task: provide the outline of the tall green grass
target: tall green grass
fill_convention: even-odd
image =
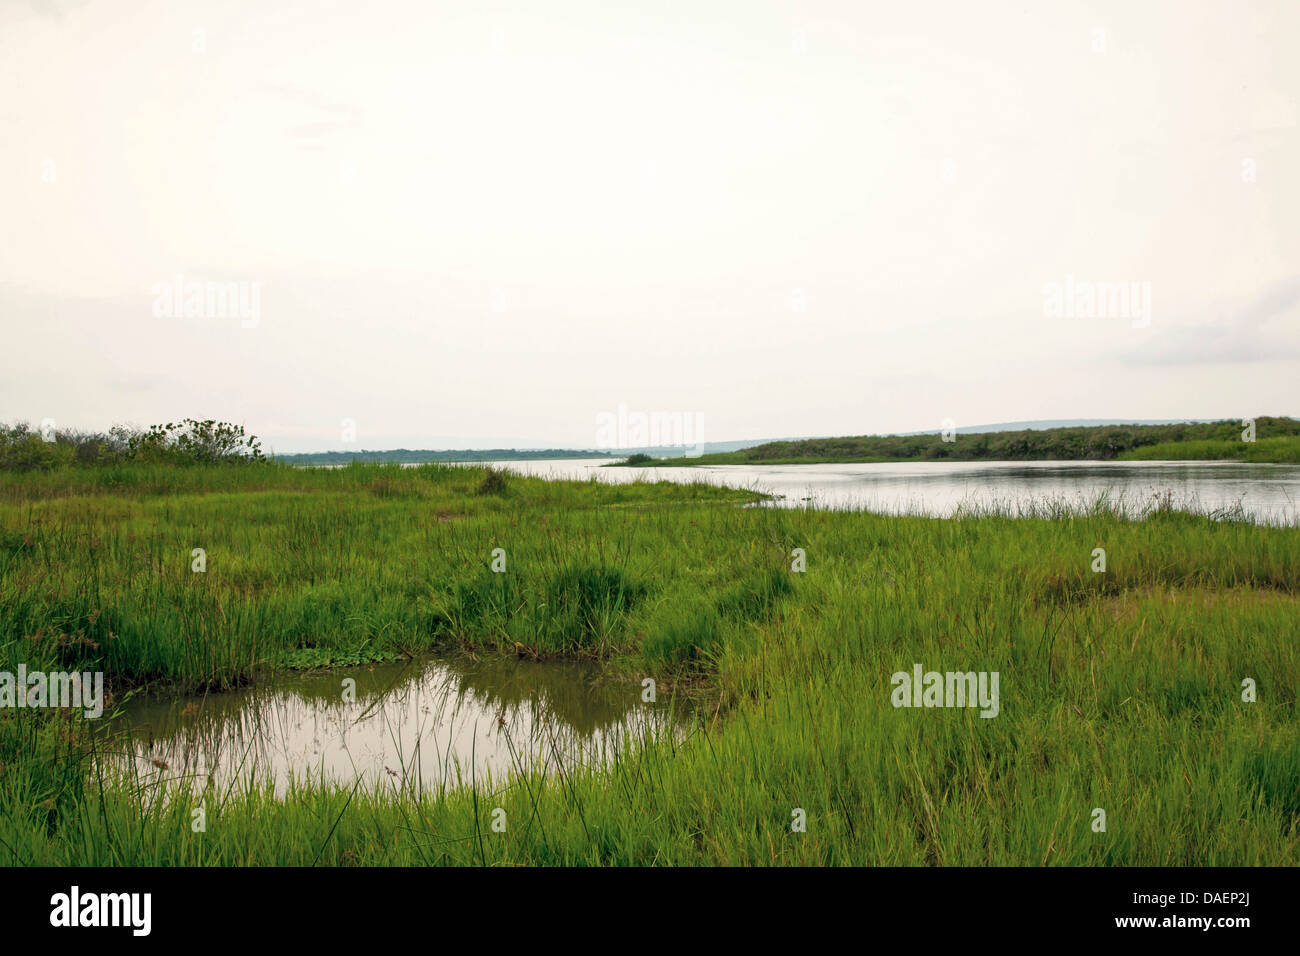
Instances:
[[[1239,440],[1208,440],[1165,442],[1134,449],[1119,455],[1123,460],[1226,460],[1265,463],[1300,463],[1300,436],[1275,436],[1262,438],[1254,442],[1243,442]]]

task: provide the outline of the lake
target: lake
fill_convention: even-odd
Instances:
[[[1103,495],[1136,513],[1166,495],[1175,505],[1219,512],[1236,510],[1258,522],[1296,525],[1300,520],[1300,465],[1223,462],[1119,462],[1113,461],[947,462],[778,465],[721,465],[675,468],[607,468],[605,459],[499,461],[491,464],[520,473],[547,477],[625,482],[639,480],[702,481],[761,491],[781,497],[770,504],[781,507],[809,507],[950,516],[962,509],[1001,508],[1015,514],[1049,503],[1079,508]]]

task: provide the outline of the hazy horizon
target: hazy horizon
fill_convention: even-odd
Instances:
[[[433,444],[416,446],[393,446],[382,448],[361,447],[359,442],[346,448],[319,448],[290,451],[286,449],[269,449],[283,455],[308,454],[321,454],[333,452],[441,451],[469,451],[502,450],[532,451],[539,450],[614,452],[621,450],[618,445],[603,446],[589,445],[564,446],[533,443],[524,439],[519,445],[504,439],[496,442],[488,441],[477,444],[458,446]],[[1174,424],[1192,419],[1139,420],[1131,418],[1109,419],[1061,419],[1012,422],[983,423],[953,429],[959,434],[978,433],[982,430],[1003,431],[1023,428],[1029,430],[1062,427],[1082,427],[1114,425]],[[756,439],[730,439],[722,436],[706,440],[704,444],[730,445],[738,442],[781,441],[859,436],[808,435],[771,435]],[[926,429],[896,429],[871,434],[904,436],[933,432],[940,433],[942,428]],[[1221,416],[1216,419],[1207,419],[1198,421],[1226,420]],[[666,445],[653,447],[670,448],[679,446]]]
[[[705,441],[938,430],[940,424],[1090,418],[1161,420],[1295,414],[1300,365],[1300,185],[1300,61],[1289,54],[1300,31],[1300,5],[1283,2],[1063,2],[1042,10],[1008,2],[884,4],[701,1],[680,12],[617,9],[589,0],[562,0],[541,10],[460,2],[328,3],[35,0],[0,6],[0,306],[7,346],[0,360],[0,418],[90,428],[204,417],[240,422],[278,453],[379,448],[597,447],[598,419],[619,409],[693,416]]]

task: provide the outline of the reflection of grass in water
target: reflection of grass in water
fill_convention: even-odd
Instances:
[[[488,709],[495,711],[529,707],[540,718],[560,721],[580,735],[589,737],[601,729],[616,726],[624,722],[629,712],[640,704],[635,687],[601,678],[594,667],[559,663],[501,660],[468,661],[461,658],[452,658],[445,663],[457,675],[462,693],[471,693]]]
[[[461,719],[474,721],[480,748],[510,746],[513,761],[529,760],[541,749],[559,748],[567,758],[604,753],[637,724],[628,720],[640,703],[634,687],[602,678],[592,665],[500,660],[476,662],[461,657],[450,661],[361,668],[282,679],[266,686],[179,700],[137,700],[118,724],[122,731],[111,746],[122,755],[134,754],[136,767],[159,782],[180,778],[203,786],[202,771],[216,771],[220,782],[237,773],[245,781],[280,774],[299,763],[287,744],[292,731],[284,722],[320,721],[326,728],[322,745],[337,748],[339,735],[346,731],[352,749],[367,749],[391,739],[396,750],[411,749],[441,721],[449,732]],[[340,691],[344,677],[356,680],[356,703],[344,703]],[[406,727],[408,711],[418,706],[429,722]],[[420,768],[440,780],[447,767]]]

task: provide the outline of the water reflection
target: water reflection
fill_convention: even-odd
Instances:
[[[1134,513],[1167,496],[1174,506],[1212,512],[1240,511],[1245,516],[1261,522],[1300,524],[1300,465],[1227,462],[1119,462],[1115,461],[971,462],[935,462],[780,465],[727,465],[686,468],[604,468],[605,460],[539,460],[495,463],[500,467],[549,478],[592,478],[615,483],[642,480],[701,481],[756,490],[779,496],[774,507],[815,507],[950,516],[962,510],[999,509],[1015,514],[1028,514],[1048,506],[1085,509],[1102,495]]]
[[[281,796],[293,780],[367,786],[379,783],[398,789],[434,790],[489,777],[499,781],[515,769],[553,770],[608,759],[616,750],[674,728],[665,706],[642,703],[639,685],[600,678],[594,667],[579,664],[500,661],[439,660],[355,668],[283,677],[268,684],[205,697],[165,700],[138,698],[129,701],[115,726],[106,766],[137,775],[141,783],[203,788],[271,782]],[[355,696],[345,697],[349,680],[355,681]]]

